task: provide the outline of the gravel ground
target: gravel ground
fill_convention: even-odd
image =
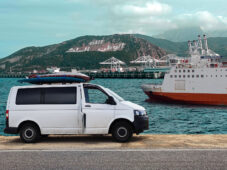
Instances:
[[[78,149],[82,150],[91,149],[158,149],[162,148],[173,149],[180,149],[178,148],[189,149],[197,148],[201,149],[203,148],[216,149],[227,148],[227,135],[158,135],[142,135],[134,136],[130,142],[126,143],[118,143],[114,141],[111,136],[91,135],[81,136],[71,135],[62,136],[54,135],[47,138],[42,138],[39,142],[32,144],[25,144],[21,142],[19,136],[0,136],[0,150],[19,150],[23,149],[28,150],[67,150]]]

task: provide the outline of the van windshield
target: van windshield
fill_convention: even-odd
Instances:
[[[111,90],[107,88],[105,88],[106,91],[119,101],[122,102],[120,101],[124,101],[124,99],[117,94]]]

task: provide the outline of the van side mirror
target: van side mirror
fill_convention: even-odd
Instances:
[[[109,96],[106,102],[106,104],[115,105],[116,105],[116,103],[113,97],[111,96]]]

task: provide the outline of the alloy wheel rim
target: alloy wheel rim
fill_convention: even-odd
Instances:
[[[34,133],[33,130],[34,129],[29,128],[25,130],[24,135],[27,139],[28,139],[32,138]]]
[[[119,128],[118,128],[117,132],[118,136],[122,137],[122,138],[127,136],[127,129],[125,127],[121,127]]]

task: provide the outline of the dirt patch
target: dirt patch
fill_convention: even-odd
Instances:
[[[195,148],[201,149],[210,148],[216,149],[227,148],[227,135],[142,135],[134,136],[130,142],[126,143],[118,143],[113,140],[111,136],[107,135],[62,135],[51,135],[47,138],[42,138],[39,142],[32,144],[25,144],[21,142],[18,136],[0,136],[0,150],[6,150],[10,149],[15,150],[22,149],[31,150],[29,149],[42,150],[61,150],[82,149],[80,150],[87,149],[158,149],[167,148],[171,149],[182,148],[186,149]]]

